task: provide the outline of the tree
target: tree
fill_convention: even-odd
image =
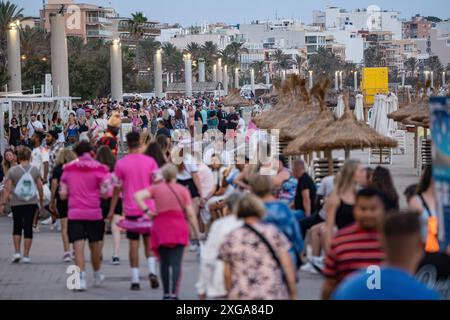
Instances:
[[[432,22],[440,22],[443,20],[439,18],[434,16],[427,16],[426,18],[425,16],[425,20]]]
[[[364,51],[364,61],[365,67],[381,67],[382,65],[382,58],[378,48],[375,46],[371,46]]]
[[[305,62],[308,61],[299,55],[296,55],[295,59],[295,63],[300,73],[303,73],[305,70]]]
[[[164,53],[163,58],[163,65],[166,71],[174,74],[175,80],[180,80],[183,73],[184,66],[183,57],[182,52],[177,49],[173,44],[169,43],[165,43],[162,48]]]
[[[202,58],[202,47],[196,42],[190,42],[186,47],[186,52],[188,52],[191,56],[192,60],[196,61],[197,60],[201,58]]]
[[[292,62],[290,60],[289,56],[283,53],[283,51],[279,49],[277,49],[272,55],[272,60],[274,60],[276,64],[275,65],[277,70],[280,72],[289,68]]]
[[[425,61],[425,65],[428,70],[428,71],[432,71],[434,73],[435,77],[443,72],[443,67],[438,56],[431,56]]]
[[[263,61],[256,61],[258,62],[253,62],[250,66],[250,68],[254,69],[255,77],[255,83],[263,82],[264,80],[264,76],[265,62]]]
[[[417,59],[413,57],[410,57],[412,58],[408,58],[404,63],[404,65],[405,71],[409,74],[411,85],[413,82],[413,80],[416,76],[416,72],[419,66],[419,63]]]
[[[319,47],[315,54],[311,55],[308,62],[309,70],[312,70],[314,75],[315,79],[327,78],[331,81],[334,77],[336,71],[343,71],[344,65],[340,58],[333,52],[323,47]]]
[[[18,19],[22,18],[23,8],[19,8],[14,4],[9,1],[5,1],[1,0],[0,3],[0,87],[2,87],[6,84],[8,80],[7,71],[7,57],[6,53],[7,41],[7,31],[11,23]]]
[[[217,45],[213,43],[215,42],[210,41],[208,41],[203,44],[202,49],[202,53],[203,57],[205,60],[206,68],[210,75],[212,73],[213,66],[219,55],[219,51]]]
[[[225,49],[220,52],[220,55],[223,61],[223,65],[227,65],[231,68],[233,68],[239,66],[240,62],[240,55],[243,53],[248,53],[248,49],[244,47],[243,48],[243,43],[235,42],[230,43]]]

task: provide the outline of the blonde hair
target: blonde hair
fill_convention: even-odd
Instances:
[[[63,149],[59,151],[56,158],[56,165],[63,165],[68,163],[76,159],[77,157],[75,153],[71,150],[67,149]]]
[[[250,176],[249,180],[249,184],[251,188],[253,193],[257,195],[258,197],[262,197],[267,195],[271,193],[273,190],[273,185],[271,177],[266,175],[261,175],[258,174]]]
[[[351,159],[346,161],[341,169],[336,176],[335,183],[335,190],[337,195],[340,195],[346,191],[353,187],[354,183],[353,179],[356,172],[361,164],[360,160]]]
[[[174,180],[176,177],[178,170],[176,166],[170,163],[168,163],[161,168],[161,173],[163,177],[163,179],[167,182]]]
[[[261,218],[265,216],[266,211],[265,207],[263,203],[259,198],[252,194],[248,193],[249,194],[244,195],[239,199],[235,208],[238,218],[242,218],[255,217]]]

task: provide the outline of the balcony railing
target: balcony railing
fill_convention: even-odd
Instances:
[[[87,23],[97,23],[106,24],[110,24],[112,23],[111,20],[105,17],[92,17],[92,16],[87,18]]]
[[[106,30],[87,30],[87,36],[90,37],[111,37],[113,35],[112,31]]]

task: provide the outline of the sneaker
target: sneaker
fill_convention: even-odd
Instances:
[[[313,257],[311,263],[313,266],[314,267],[319,269],[322,270],[324,269],[324,261],[323,257]]]
[[[159,287],[159,283],[158,278],[155,274],[151,273],[150,273],[148,277],[149,277],[150,285],[151,288],[153,289],[157,289]]]
[[[307,262],[306,264],[301,267],[301,271],[308,272],[313,274],[317,274],[318,273],[317,271],[310,262]]]
[[[104,274],[100,273],[98,275],[94,276],[94,287],[100,287],[103,283],[105,279],[105,278]]]
[[[138,283],[132,283],[130,289],[130,290],[135,291],[139,291],[140,289],[140,284]]]
[[[56,229],[56,222],[54,223],[52,223],[50,227],[50,230],[53,231]]]
[[[39,231],[39,226],[35,225],[37,226],[33,226],[33,233],[39,233],[40,229]]]
[[[26,256],[22,257],[21,261],[22,263],[27,264],[31,263],[31,259],[28,257],[24,257]]]
[[[189,250],[190,252],[194,252],[198,251],[198,245],[197,241],[193,240],[191,240],[190,243]]]
[[[171,299],[170,295],[164,295],[162,300],[171,300]]]
[[[117,256],[113,256],[112,259],[112,264],[115,265],[120,265],[120,258]]]
[[[10,218],[14,217],[13,216],[11,211],[7,216]]]
[[[61,223],[59,219],[57,220],[56,221],[56,230],[57,232],[61,232]]]
[[[11,259],[12,263],[17,263],[21,261],[21,257],[22,258],[20,253],[15,253],[13,256],[12,261]]]
[[[79,288],[74,290],[78,291],[85,291],[87,290],[87,286],[86,279],[80,279]]]
[[[70,252],[65,252],[63,256],[63,261],[66,262],[71,262],[72,260],[72,256]]]
[[[42,221],[41,222],[42,225],[51,225],[52,223],[52,218],[50,217]]]

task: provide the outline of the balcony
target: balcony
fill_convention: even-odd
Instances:
[[[108,30],[87,30],[87,36],[90,37],[96,37],[105,38],[112,37],[113,34],[112,31]]]
[[[108,18],[104,17],[100,17],[90,16],[91,17],[87,17],[87,24],[110,24],[113,22]]]

